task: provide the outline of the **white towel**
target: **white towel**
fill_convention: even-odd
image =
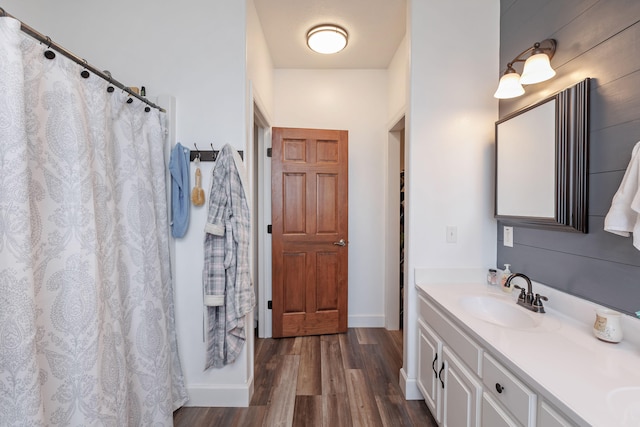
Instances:
[[[604,230],[625,237],[629,237],[631,232],[633,233],[633,245],[640,251],[640,141],[634,146],[631,159],[618,190],[613,198],[611,207],[605,219],[604,226]]]

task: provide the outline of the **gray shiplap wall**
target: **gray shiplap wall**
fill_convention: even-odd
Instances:
[[[640,140],[640,0],[501,0],[501,33],[500,62],[502,67],[521,51],[535,42],[548,38],[556,39],[559,47],[551,63],[558,73],[553,80],[524,88],[528,92],[520,98],[500,101],[500,117],[545,98],[588,77],[592,78],[590,124],[588,234],[584,234],[514,227],[514,248],[503,247],[503,223],[498,225],[498,267],[510,262],[513,272],[522,272],[537,281],[589,300],[632,314],[640,310],[640,252],[633,247],[631,239],[614,235],[603,230],[604,218],[629,162],[633,146]]]

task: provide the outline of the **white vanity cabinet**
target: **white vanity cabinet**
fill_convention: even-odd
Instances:
[[[418,368],[417,383],[428,407],[440,426],[453,427],[563,427],[574,426],[559,411],[540,398],[535,390],[520,379],[470,337],[446,315],[424,296],[419,294],[418,345]]]
[[[478,376],[480,367],[482,350],[468,337],[421,296],[420,301],[420,318],[418,322],[419,339],[418,344],[418,386],[425,398],[426,403],[439,425],[453,427],[458,426],[479,427],[482,386]],[[428,324],[433,326],[433,330]]]

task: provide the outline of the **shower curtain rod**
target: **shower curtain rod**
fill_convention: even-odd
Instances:
[[[18,20],[21,24],[21,30],[41,43],[46,45],[48,49],[52,49],[82,66],[96,75],[107,81],[111,84],[126,92],[130,95],[149,105],[150,107],[158,109],[162,112],[166,112],[166,110],[134,92],[124,85],[111,77],[111,73],[107,71],[101,71],[90,64],[88,64],[86,60],[79,57],[58,44],[52,41],[50,37],[46,36],[32,28],[14,16],[10,14],[0,7],[0,17],[9,17]]]

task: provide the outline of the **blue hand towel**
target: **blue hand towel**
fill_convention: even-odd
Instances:
[[[171,196],[172,208],[172,236],[179,239],[185,235],[188,227],[190,203],[189,194],[190,180],[189,176],[190,168],[190,150],[179,143],[178,142],[172,150],[170,157],[169,168],[172,179],[172,192]]]

